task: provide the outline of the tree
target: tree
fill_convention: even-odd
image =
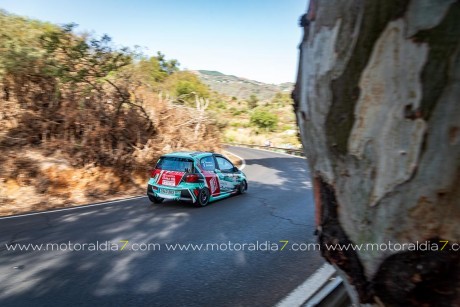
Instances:
[[[252,114],[250,120],[250,122],[260,128],[272,131],[276,128],[278,121],[278,119],[276,115],[264,110],[255,110]]]
[[[159,63],[162,71],[166,73],[168,75],[170,75],[175,72],[179,71],[179,68],[180,64],[177,60],[173,59],[169,60],[166,60],[165,55],[158,51],[157,54],[157,56],[155,57]]]
[[[142,80],[142,82],[148,84],[149,86],[153,86],[160,82],[164,81],[164,79],[169,75],[161,67],[160,63],[156,57],[151,57],[149,58],[142,59],[137,63],[133,64],[133,69],[132,73],[138,80]]]
[[[5,11],[0,9],[0,81],[3,86],[4,95],[7,101],[12,92],[12,83],[23,83],[25,77],[33,75],[37,76],[43,67],[43,50],[40,43],[40,37],[45,32],[58,30],[57,26],[35,20],[30,20],[10,14]]]
[[[75,24],[68,24],[59,29],[45,32],[41,38],[42,47],[45,51],[46,74],[58,78],[62,83],[87,84],[92,88],[101,91],[100,81],[104,81],[111,83],[107,78],[111,74],[130,64],[132,60],[132,56],[128,48],[115,49],[111,43],[111,39],[107,34],[99,38],[91,38],[84,35],[80,36],[75,35],[73,31],[77,25]]]
[[[196,97],[207,98],[210,96],[209,89],[206,85],[202,83],[198,77],[194,74],[190,72],[186,71],[179,71],[169,76],[165,82],[164,88],[174,96],[177,102],[194,106]]]
[[[250,109],[252,109],[256,108],[259,100],[256,95],[252,94],[253,95],[250,95],[248,102],[247,100],[248,104],[248,108]]]
[[[339,0],[321,1],[311,0],[308,13],[302,17],[301,24],[304,28],[304,37],[301,44],[298,77],[293,96],[302,139],[314,179],[318,234],[323,256],[346,276],[345,280],[353,286],[352,297],[364,303],[391,305],[450,306],[459,302],[459,273],[460,253],[451,251],[460,239],[459,217],[460,181],[460,81],[460,3],[456,1],[367,1]],[[381,249],[368,250],[328,251],[325,245],[336,244],[377,244]],[[401,244],[430,241],[430,247],[443,251],[401,249]],[[399,248],[388,249],[391,243]]]

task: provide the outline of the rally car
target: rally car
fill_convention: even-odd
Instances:
[[[212,201],[228,197],[234,194],[243,194],[248,188],[247,180],[245,174],[236,167],[224,156],[220,154],[208,152],[177,152],[164,155],[159,159],[155,167],[150,173],[150,178],[148,182],[147,195],[152,203],[160,203],[165,199],[169,199],[186,201],[190,201],[198,206],[206,206]]]

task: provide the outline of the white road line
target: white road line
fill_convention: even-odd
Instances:
[[[323,301],[337,289],[338,289],[343,282],[342,278],[338,276],[332,280],[328,282],[327,283],[322,289],[313,295],[313,297],[309,298],[307,302],[305,303],[303,307],[312,307],[320,305]]]
[[[277,304],[276,307],[295,307],[300,306],[303,304],[325,284],[332,276],[335,272],[334,267],[326,263],[321,267],[312,275],[300,285]]]
[[[243,170],[246,166],[246,164],[245,159],[229,151],[225,150],[223,150],[223,151],[236,157],[242,161],[242,163],[241,167],[238,168],[241,170]]]
[[[234,145],[230,145],[228,146],[232,146],[236,147],[249,149],[262,151],[267,152],[273,153],[281,155],[284,155],[296,158],[306,159],[306,157],[302,156],[297,156],[292,154],[288,154],[283,152],[278,152],[273,150],[269,150],[265,149],[257,148],[246,147]]]
[[[53,213],[57,212],[74,210],[87,208],[99,206],[126,201],[133,200],[146,197],[147,196],[136,196],[134,197],[110,201],[95,204],[85,205],[81,205],[73,207],[47,211],[39,212],[24,214],[16,215],[12,216],[0,217],[0,220],[10,219],[15,218],[19,218],[23,217],[36,215]]]

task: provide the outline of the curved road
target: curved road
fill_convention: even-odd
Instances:
[[[317,251],[293,251],[294,243],[315,243],[312,190],[306,159],[257,150],[231,147],[228,150],[246,159],[245,172],[249,179],[249,191],[245,194],[218,201],[204,208],[196,208],[191,205],[169,201],[159,205],[151,205],[146,197],[139,198],[90,207],[10,218],[0,219],[0,306],[96,305],[101,306],[128,305],[161,306],[261,306],[274,305],[299,285],[324,262]],[[72,245],[74,249],[90,249],[107,241],[112,250],[85,251],[8,251],[5,244],[43,244],[52,243]],[[218,245],[221,250],[181,251],[167,250],[166,244],[195,244],[196,248],[210,244]],[[145,248],[148,243],[151,251],[133,251],[132,248]],[[119,250],[123,246],[124,240],[129,240],[123,251]],[[281,252],[283,244],[285,240],[289,241]]]

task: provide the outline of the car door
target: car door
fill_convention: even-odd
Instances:
[[[213,156],[209,155],[200,159],[199,164],[202,173],[205,178],[208,187],[212,196],[216,196],[220,194],[221,193],[219,181],[218,177],[215,171],[217,166],[216,167],[216,162]]]
[[[215,156],[217,167],[215,171],[219,180],[220,187],[221,193],[230,193],[236,191],[238,184],[238,177],[235,171],[235,167],[229,160],[222,156],[217,155]]]

